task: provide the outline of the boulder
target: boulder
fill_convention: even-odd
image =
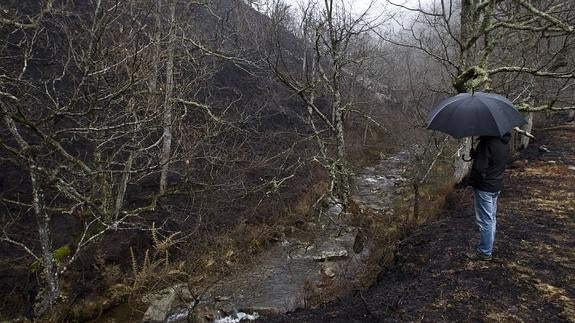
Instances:
[[[155,293],[146,295],[142,299],[142,301],[149,304],[142,320],[144,322],[187,322],[189,304],[193,304],[193,298],[188,288],[182,284],[172,286]]]

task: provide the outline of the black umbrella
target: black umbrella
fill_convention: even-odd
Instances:
[[[496,94],[480,92],[476,92],[472,94],[462,93],[446,99],[436,106],[429,115],[428,124],[427,128],[444,132],[456,138],[460,138],[474,136],[502,136],[513,128],[527,123],[521,113],[516,110],[512,102],[502,96]]]

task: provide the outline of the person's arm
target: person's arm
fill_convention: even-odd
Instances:
[[[482,180],[485,178],[487,168],[489,164],[489,155],[488,146],[486,140],[482,140],[478,145],[475,152],[475,158],[472,167],[476,174],[480,174]]]

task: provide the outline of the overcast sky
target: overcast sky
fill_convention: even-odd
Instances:
[[[354,12],[359,13],[363,13],[369,6],[372,0],[343,0]],[[408,7],[416,8],[421,4],[424,6],[432,2],[434,0],[390,0],[394,3]],[[373,0],[372,11],[374,15],[380,14],[382,9],[387,2],[384,0]],[[286,3],[295,5],[299,3],[307,1],[308,0],[284,0]]]

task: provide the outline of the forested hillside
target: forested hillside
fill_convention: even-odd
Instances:
[[[372,237],[383,223],[397,225],[398,237],[409,233],[433,215],[446,193],[444,189],[462,178],[468,166],[459,158],[469,150],[469,140],[456,141],[424,129],[428,112],[438,100],[458,92],[493,91],[509,97],[530,122],[515,133],[514,147],[525,148],[534,122],[544,123],[552,113],[563,119],[573,118],[574,42],[575,6],[561,1],[491,0],[448,0],[421,2],[419,6],[375,0],[364,12],[345,1],[135,0],[54,0],[26,1],[4,0],[0,8],[0,320],[28,319],[60,321],[94,320],[106,312],[129,312],[131,321],[145,310],[141,296],[181,282],[199,290],[241,269],[262,251],[292,235],[314,236],[325,208],[340,204],[347,228],[368,245],[385,242],[391,250],[396,238]],[[408,183],[392,207],[399,217],[379,222],[359,211],[352,196],[361,190],[357,175],[398,153],[405,153],[407,168],[402,173]]]

